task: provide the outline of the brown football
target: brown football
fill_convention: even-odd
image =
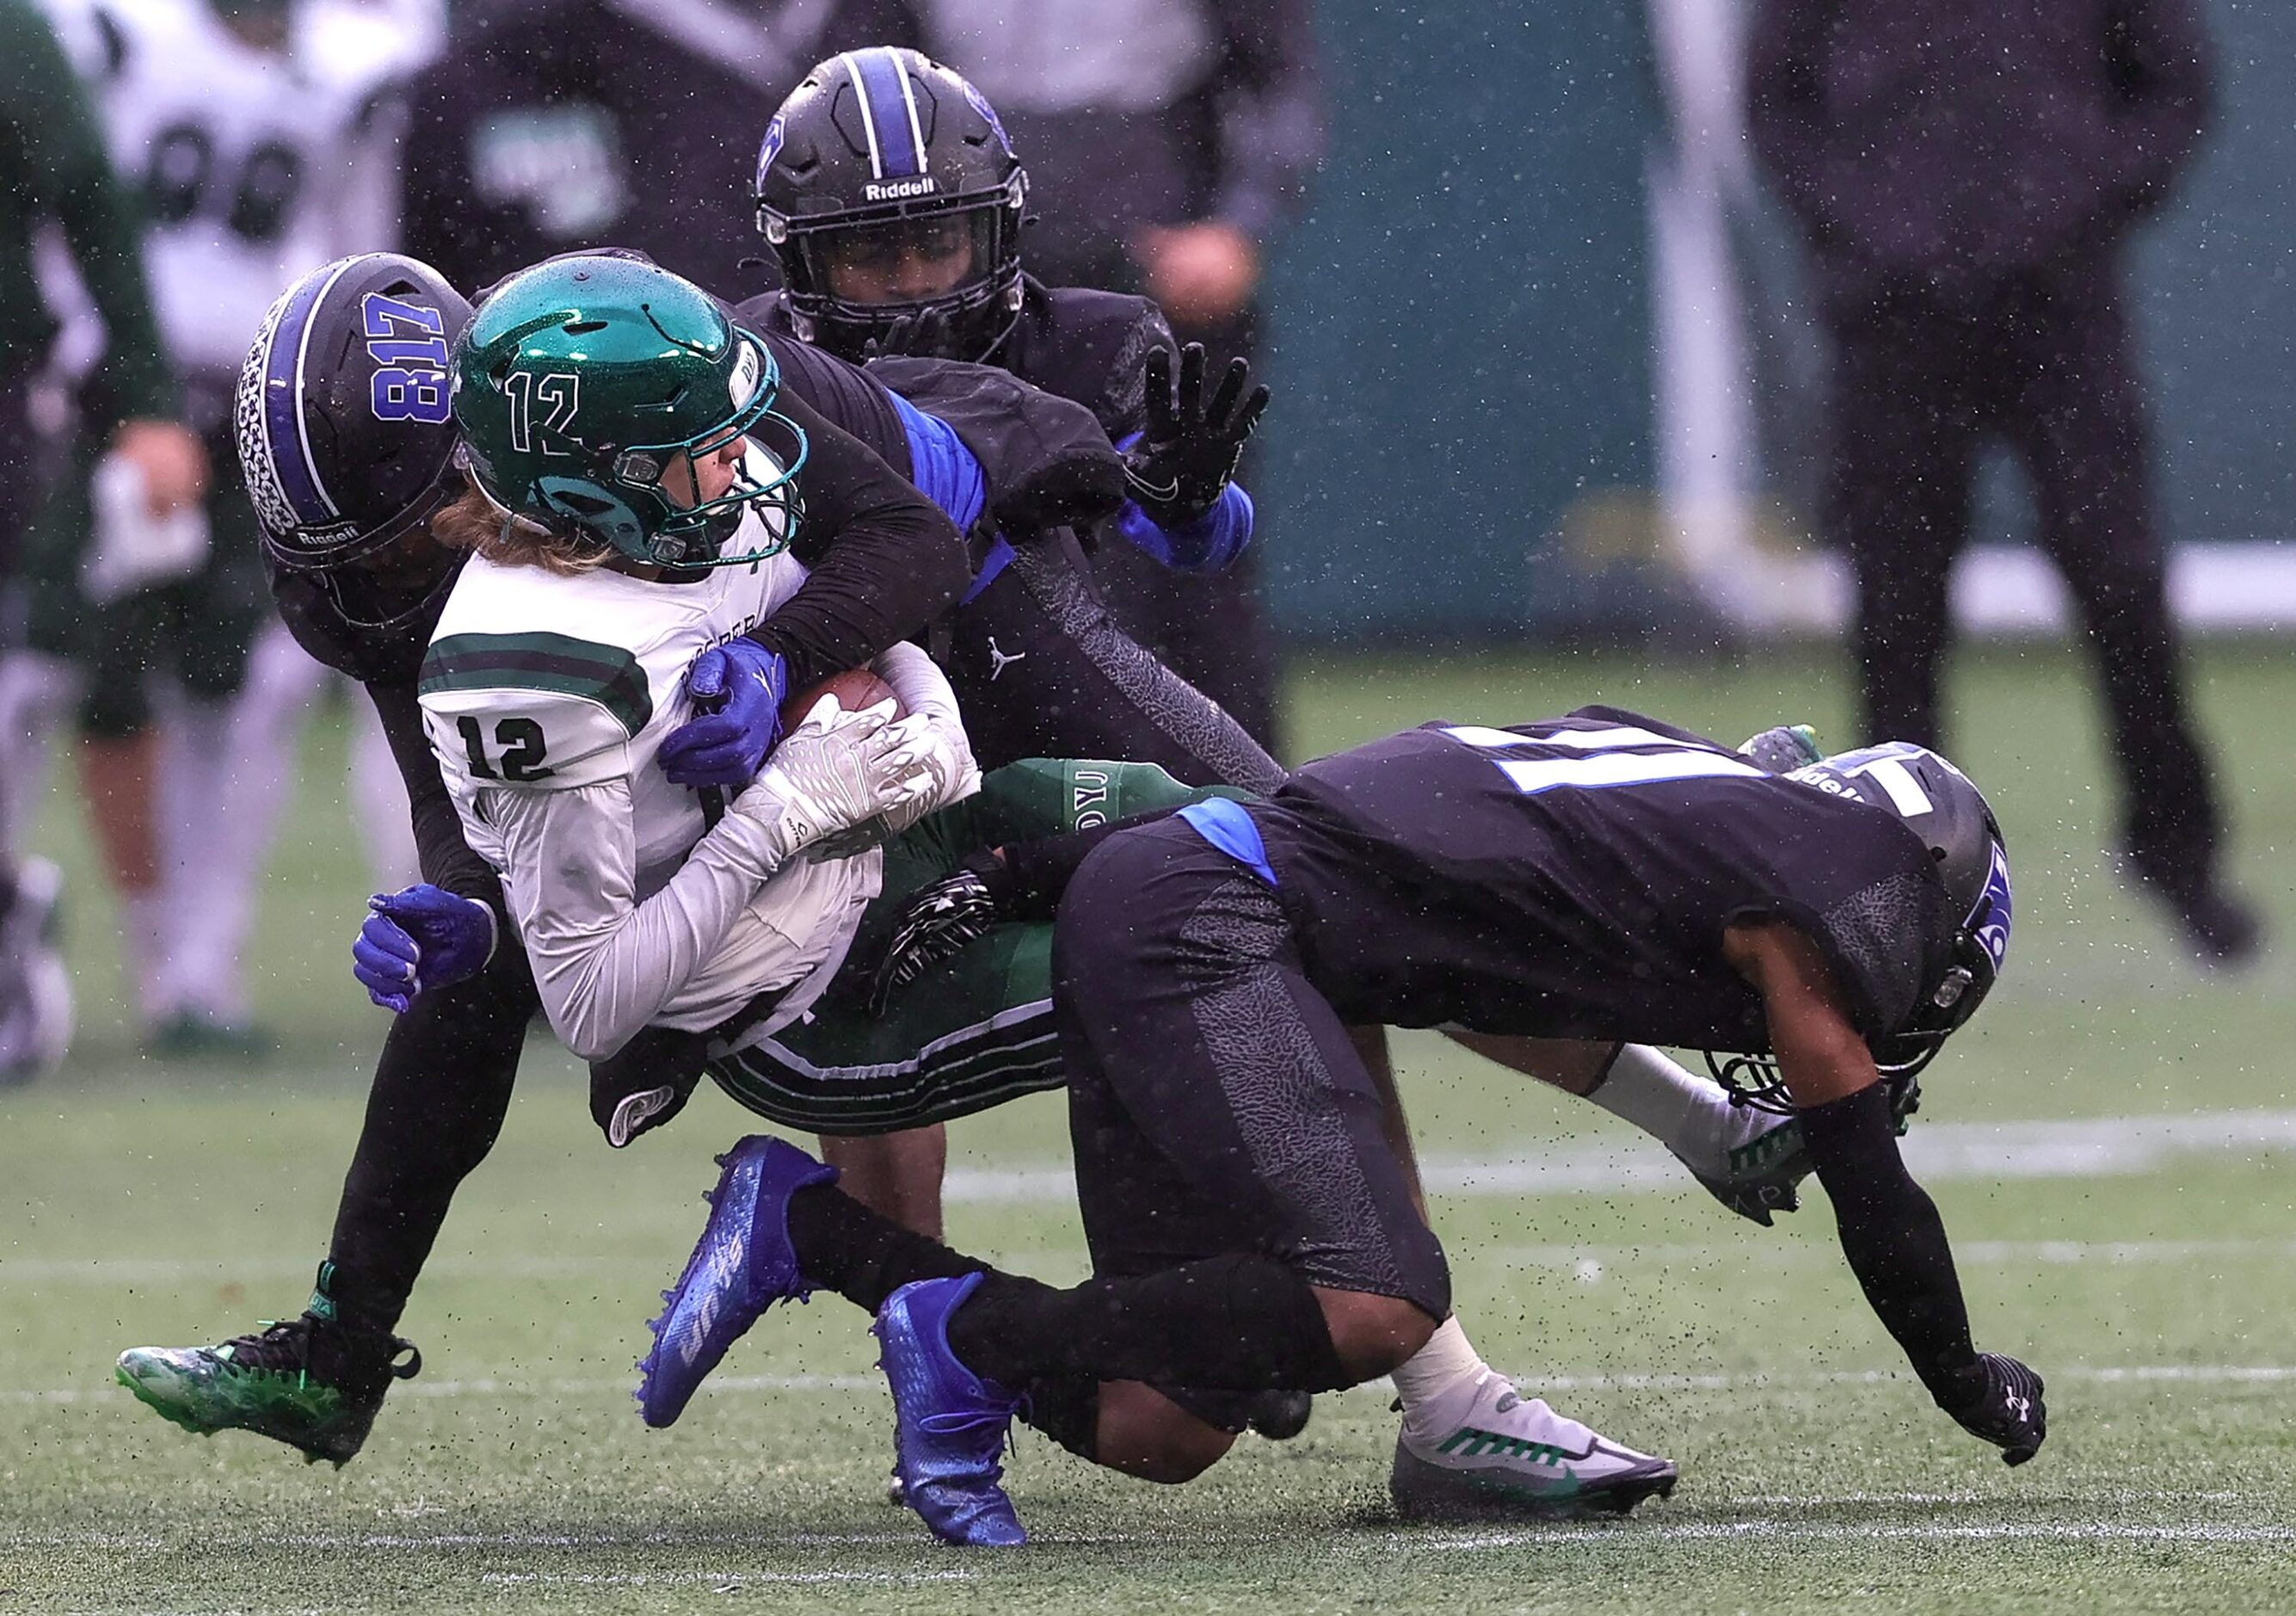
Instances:
[[[784,734],[797,727],[824,695],[834,695],[840,709],[849,712],[868,708],[891,699],[896,704],[896,716],[904,716],[893,688],[865,667],[835,674],[786,701],[780,711]]]

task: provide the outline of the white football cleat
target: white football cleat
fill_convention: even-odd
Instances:
[[[1732,1105],[1717,1117],[1716,1136],[1704,1150],[1674,1153],[1704,1187],[1728,1209],[1767,1227],[1772,1224],[1772,1213],[1799,1210],[1798,1184],[1814,1170],[1798,1119],[1744,1105]]]
[[[1611,1443],[1585,1425],[1555,1414],[1543,1399],[1521,1398],[1508,1381],[1495,1374],[1485,1377],[1458,1419],[1422,1422],[1407,1415],[1399,1432],[1390,1490],[1398,1513],[1409,1522],[1462,1522],[1509,1519],[1553,1521],[1625,1515],[1645,1497],[1669,1496],[1679,1476],[1674,1463]]]

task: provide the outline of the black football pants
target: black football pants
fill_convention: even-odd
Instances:
[[[1279,1258],[1319,1287],[1404,1298],[1439,1320],[1449,1314],[1448,1269],[1439,1243],[1415,1209],[1407,1173],[1385,1139],[1381,1099],[1337,1012],[1308,979],[1290,923],[1275,892],[1175,816],[1114,835],[1087,858],[1064,894],[1054,936],[1054,1012],[1068,1087],[1081,1218],[1097,1275],[1134,1276],[1226,1253],[1254,1252]]]
[[[2220,825],[2208,767],[2184,697],[2178,637],[2167,604],[2164,551],[2153,523],[2147,426],[2115,277],[2107,262],[2006,279],[1974,307],[1947,307],[1906,295],[1834,322],[1833,418],[1824,513],[1828,537],[1849,558],[1857,581],[1854,645],[1861,674],[1861,744],[1891,739],[1939,744],[1939,665],[1948,638],[1948,573],[1968,538],[1973,473],[1988,439],[2004,439],[2028,472],[2038,512],[2038,540],[2064,577],[2098,667],[2122,783],[2125,844],[2144,867],[2169,879],[2203,877],[2212,864]]]
[[[453,987],[423,992],[390,1028],[373,1081],[364,1126],[347,1176],[330,1248],[339,1312],[348,1325],[387,1330],[396,1325],[441,1226],[455,1188],[490,1151],[505,1118],[529,1022],[540,1005],[525,956],[513,939],[507,939],[480,975]]]
[[[1266,1390],[1328,1390],[1343,1384],[1313,1287],[1402,1298],[1438,1321],[1449,1314],[1449,1281],[1443,1251],[1414,1205],[1408,1176],[1383,1135],[1380,1097],[1337,1013],[1309,981],[1277,896],[1177,818],[1116,834],[1089,857],[1064,895],[1054,936],[1054,1011],[1068,1079],[1077,1185],[1095,1277],[1062,1292],[994,1270],[950,1323],[950,1344],[973,1370],[1026,1393],[1030,1422],[1074,1450],[1093,1457],[1095,1391],[1105,1380],[1146,1381],[1208,1424],[1240,1431]],[[867,1211],[832,1189],[813,1189],[792,1199],[789,1232],[808,1278],[873,1310],[898,1284],[983,1266]]]

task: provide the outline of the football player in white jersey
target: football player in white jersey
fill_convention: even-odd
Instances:
[[[825,838],[880,819],[894,831],[980,788],[948,683],[920,649],[897,644],[874,664],[909,716],[826,710],[787,738],[738,796],[672,784],[655,758],[663,739],[724,691],[689,669],[723,668],[704,653],[742,637],[799,587],[806,568],[789,553],[806,440],[773,406],[779,383],[771,353],[696,287],[652,266],[611,258],[547,263],[504,283],[476,314],[455,357],[455,406],[474,488],[434,521],[433,532],[473,549],[433,634],[420,680],[425,726],[472,848],[496,866],[552,1027],[578,1055],[603,1061],[648,1025],[711,1033],[733,1048],[800,1015],[834,975],[882,875],[873,844],[844,857],[797,857]]]
[[[169,547],[119,523],[111,473],[88,447],[32,535],[27,649],[11,657],[3,767],[29,775],[50,734],[76,710],[90,771],[92,810],[126,909],[131,979],[152,1046],[164,1053],[253,1052],[267,1042],[250,1025],[240,959],[261,865],[285,797],[295,727],[321,690],[321,672],[269,618],[251,515],[229,450],[228,405],[238,365],[279,284],[356,246],[381,246],[392,229],[389,103],[373,73],[309,59],[301,40],[321,38],[284,0],[53,0],[58,22],[102,105],[115,168],[145,197],[147,265],[163,343],[184,379],[188,410],[218,471],[202,516]],[[354,789],[379,875],[395,885],[414,865],[403,792],[375,726],[359,721]],[[164,723],[155,722],[151,685],[165,673]],[[66,308],[85,306],[66,275],[54,293]],[[102,340],[83,330],[83,355]]]

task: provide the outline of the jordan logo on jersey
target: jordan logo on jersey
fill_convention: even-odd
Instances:
[[[1008,654],[1001,652],[993,636],[988,637],[987,644],[992,664],[990,677],[992,683],[999,677],[1007,666],[1025,659],[1028,653],[1024,652]]]

